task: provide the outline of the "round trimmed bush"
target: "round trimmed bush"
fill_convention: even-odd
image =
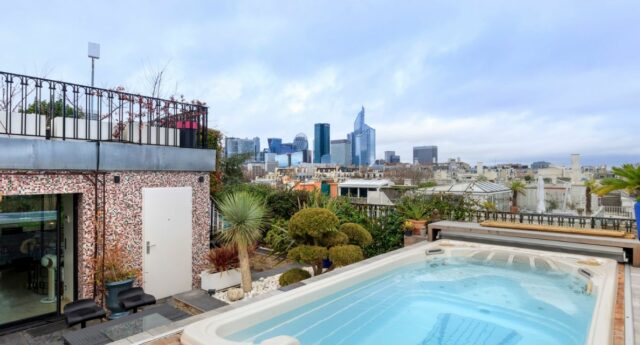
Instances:
[[[327,257],[327,248],[319,246],[304,245],[300,245],[292,249],[288,253],[288,259],[300,263],[313,264],[321,261]]]
[[[349,242],[349,237],[345,233],[338,231],[333,231],[335,232],[328,233],[320,240],[320,244],[323,246],[327,247],[331,247],[339,245],[348,244]]]
[[[282,287],[299,282],[303,280],[311,277],[311,274],[307,271],[303,269],[297,268],[293,268],[283,273],[279,278],[279,283],[281,287]]]
[[[328,210],[323,208],[306,208],[295,213],[289,222],[289,234],[295,239],[302,242],[313,242],[313,239],[320,239],[328,233],[335,231],[339,224],[339,220],[335,214]]]
[[[350,244],[359,245],[357,246],[364,247],[369,245],[373,242],[372,235],[365,228],[358,224],[354,223],[346,223],[341,225],[339,231],[347,235]]]
[[[345,266],[365,259],[362,250],[359,246],[353,245],[339,245],[329,249],[329,258],[335,267]]]

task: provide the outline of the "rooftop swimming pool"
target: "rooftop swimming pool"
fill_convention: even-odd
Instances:
[[[300,344],[396,344],[450,345],[480,344],[491,345],[560,345],[606,344],[610,342],[613,299],[616,263],[611,260],[586,258],[580,256],[451,241],[415,246],[327,277],[300,288],[194,324],[185,329],[181,341],[188,345],[213,344]]]

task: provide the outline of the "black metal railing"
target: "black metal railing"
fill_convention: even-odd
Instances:
[[[592,229],[599,229],[619,231],[635,234],[636,228],[635,220],[630,218],[594,217],[548,214],[526,213],[512,213],[506,212],[474,210],[476,211],[458,211],[447,214],[440,214],[440,218],[443,220],[474,222],[480,223],[487,220],[526,224],[561,226],[587,230]],[[395,208],[395,206],[360,204],[354,204],[355,207],[363,211],[368,217],[373,218],[382,217]]]
[[[37,137],[47,139],[107,141],[141,144],[197,148],[207,148],[207,139],[208,109],[204,103],[197,101],[189,102],[173,99],[163,99],[124,92],[123,88],[105,89],[53,80],[4,72],[0,72],[0,88],[2,92],[0,103],[0,136],[14,136]]]

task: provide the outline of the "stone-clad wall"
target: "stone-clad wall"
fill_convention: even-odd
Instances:
[[[105,193],[106,209],[106,230],[107,246],[119,242],[126,249],[125,254],[132,265],[142,268],[143,245],[142,240],[142,189],[164,187],[193,187],[192,204],[193,267],[192,282],[194,287],[199,285],[199,274],[206,266],[205,255],[209,245],[209,177],[207,173],[185,172],[113,172],[106,174],[106,189]],[[90,178],[75,173],[55,175],[13,175],[11,171],[0,171],[0,193],[6,196],[33,194],[80,194],[79,203],[77,238],[78,276],[78,288],[79,298],[91,297],[93,293],[93,271],[92,264],[94,256],[95,233],[94,222],[94,187]],[[114,183],[114,176],[120,176],[120,183]],[[204,182],[197,182],[200,176],[204,176]]]

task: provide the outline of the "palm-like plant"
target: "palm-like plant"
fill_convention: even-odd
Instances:
[[[517,180],[516,181],[512,181],[509,187],[512,191],[512,195],[513,207],[517,207],[517,198],[518,194],[522,194],[524,195],[526,187],[525,183],[521,181]]]
[[[587,215],[590,215],[592,211],[591,194],[596,191],[599,187],[599,185],[597,181],[593,179],[591,179],[584,182],[585,189],[586,205],[586,211]]]
[[[640,165],[636,166],[629,164],[625,164],[621,167],[613,167],[612,172],[618,177],[612,178],[606,178],[601,181],[601,187],[597,188],[596,193],[601,196],[605,195],[613,191],[620,190],[625,190],[632,196],[640,199]]]
[[[250,292],[252,289],[252,283],[249,260],[248,248],[256,243],[261,237],[261,229],[265,222],[266,209],[261,199],[247,192],[236,192],[225,195],[219,202],[218,207],[220,212],[224,218],[227,226],[220,234],[220,239],[227,244],[237,246],[239,263],[242,280],[242,287],[244,292]]]

